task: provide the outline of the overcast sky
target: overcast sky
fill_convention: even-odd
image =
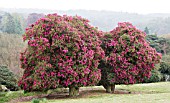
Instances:
[[[0,0],[0,8],[32,8],[47,9],[64,10],[68,10],[72,9],[73,10],[77,9],[96,10],[104,10],[117,11],[135,13],[145,14],[150,13],[170,13],[170,0]]]

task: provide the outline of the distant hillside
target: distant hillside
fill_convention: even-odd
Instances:
[[[113,29],[117,24],[119,22],[123,22],[125,21],[133,23],[133,25],[137,26],[138,29],[144,30],[145,27],[148,27],[150,32],[151,33],[155,33],[159,35],[162,34],[166,34],[170,33],[170,13],[168,14],[149,14],[145,15],[133,13],[119,12],[107,11],[103,11],[85,10],[73,10],[63,11],[55,10],[37,9],[7,9],[1,8],[0,10],[3,11],[12,13],[17,12],[17,13],[21,13],[24,15],[27,15],[31,13],[42,13],[46,14],[53,13],[57,13],[61,15],[65,14],[70,15],[78,15],[88,19],[91,21],[90,23],[95,26],[99,27],[99,29],[105,31],[109,31]],[[27,16],[23,16],[25,17]]]

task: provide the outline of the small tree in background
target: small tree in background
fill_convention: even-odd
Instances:
[[[6,67],[8,66],[0,66],[0,85],[5,85],[8,89],[13,90],[18,90],[19,88],[17,84],[17,80],[15,75]]]
[[[69,87],[69,95],[74,96],[78,95],[78,91],[80,86],[86,86],[95,85],[100,80],[101,76],[100,70],[98,68],[99,60],[104,56],[104,52],[100,46],[101,42],[98,37],[102,36],[102,32],[99,31],[95,28],[89,25],[87,20],[77,16],[73,17],[69,16],[60,16],[56,14],[50,14],[43,18],[42,18],[30,27],[26,29],[26,31],[23,37],[24,40],[28,40],[28,47],[25,52],[21,53],[21,68],[25,69],[24,74],[22,78],[19,83],[19,86],[23,89],[27,91],[39,90],[41,91],[59,87],[60,86],[65,87]]]
[[[145,27],[144,33],[145,32],[147,34],[149,34],[149,30],[148,27]]]
[[[158,64],[161,58],[161,54],[157,53],[156,50],[149,46],[148,42],[146,42],[145,37],[145,33],[135,28],[132,24],[125,22],[118,24],[118,27],[108,33],[105,34],[104,38],[102,38],[103,44],[102,43],[102,48],[104,49],[106,57],[105,60],[101,61],[100,68],[102,68],[101,73],[102,71],[101,83],[104,87],[106,90],[106,92],[114,92],[115,86],[115,84],[134,84],[134,83],[143,81],[145,77],[149,78],[151,75],[151,71],[154,67],[157,62]]]
[[[18,34],[23,34],[24,32],[24,24],[23,26],[24,19],[23,21],[24,17],[21,17],[23,16],[16,13],[13,13],[12,16],[14,17],[15,25],[15,33]]]

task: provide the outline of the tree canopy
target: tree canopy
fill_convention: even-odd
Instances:
[[[130,23],[126,22],[118,23],[118,27],[107,33],[106,33],[102,39],[103,43],[102,42],[102,47],[105,52],[106,58],[101,63],[100,67],[102,71],[102,73],[101,84],[106,88],[107,92],[110,92],[109,88],[110,90],[111,88],[114,92],[114,85],[117,84],[134,84],[134,83],[143,81],[144,77],[148,77],[148,79],[151,75],[151,70],[154,69],[155,64],[159,62],[161,58],[161,54],[156,52],[155,48],[150,47],[148,42],[145,39],[146,34],[138,29]],[[112,88],[109,86],[113,86]]]
[[[102,32],[97,30],[97,29],[88,24],[89,21],[85,19],[78,16],[73,17],[64,15],[65,16],[60,16],[56,14],[49,14],[43,18],[39,19],[36,23],[27,28],[25,34],[23,35],[23,39],[28,41],[28,47],[25,52],[21,53],[21,68],[25,69],[24,74],[22,78],[19,83],[22,88],[27,91],[40,90],[47,90],[52,88],[56,88],[60,86],[63,87],[69,87],[70,95],[77,95],[76,90],[77,92],[79,87],[84,86],[94,85],[98,83],[100,79],[101,75],[99,68],[98,70],[99,60],[104,56],[104,52],[100,46],[101,42],[99,38],[102,36]]]

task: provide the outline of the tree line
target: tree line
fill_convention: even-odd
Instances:
[[[138,28],[142,30],[147,26],[151,34],[155,33],[159,35],[163,34],[167,34],[170,33],[169,26],[170,28],[170,14],[153,14],[143,15],[131,13],[118,12],[106,11],[100,11],[82,10],[76,10],[62,11],[38,10],[26,9],[24,12],[24,9],[16,10],[15,12],[13,10],[9,9],[11,10],[3,10],[9,12],[10,12],[11,15],[16,14],[20,16],[22,22],[21,24],[23,28],[22,28],[24,31],[27,26],[28,28],[28,24],[31,24],[33,20],[34,22],[38,19],[35,18],[39,18],[43,16],[44,16],[44,14],[52,12],[56,12],[61,15],[65,14],[72,15],[80,15],[90,20],[92,25],[95,26],[97,26],[100,30],[104,31],[108,31],[110,30],[117,25],[117,22],[123,22],[127,21],[131,22]],[[0,11],[0,21],[2,17],[2,15],[5,13]],[[16,23],[16,25],[19,25],[19,23]],[[15,13],[16,11],[18,13]],[[29,22],[30,20],[30,23]],[[161,27],[163,28],[160,28]]]
[[[29,26],[31,24],[38,20],[40,18],[44,16],[44,14],[40,14],[34,13],[29,14],[28,17],[25,17],[21,14],[17,13],[13,13],[11,14],[6,12],[2,12],[0,15],[0,32],[4,33],[13,34],[23,34],[25,30],[25,28]]]

